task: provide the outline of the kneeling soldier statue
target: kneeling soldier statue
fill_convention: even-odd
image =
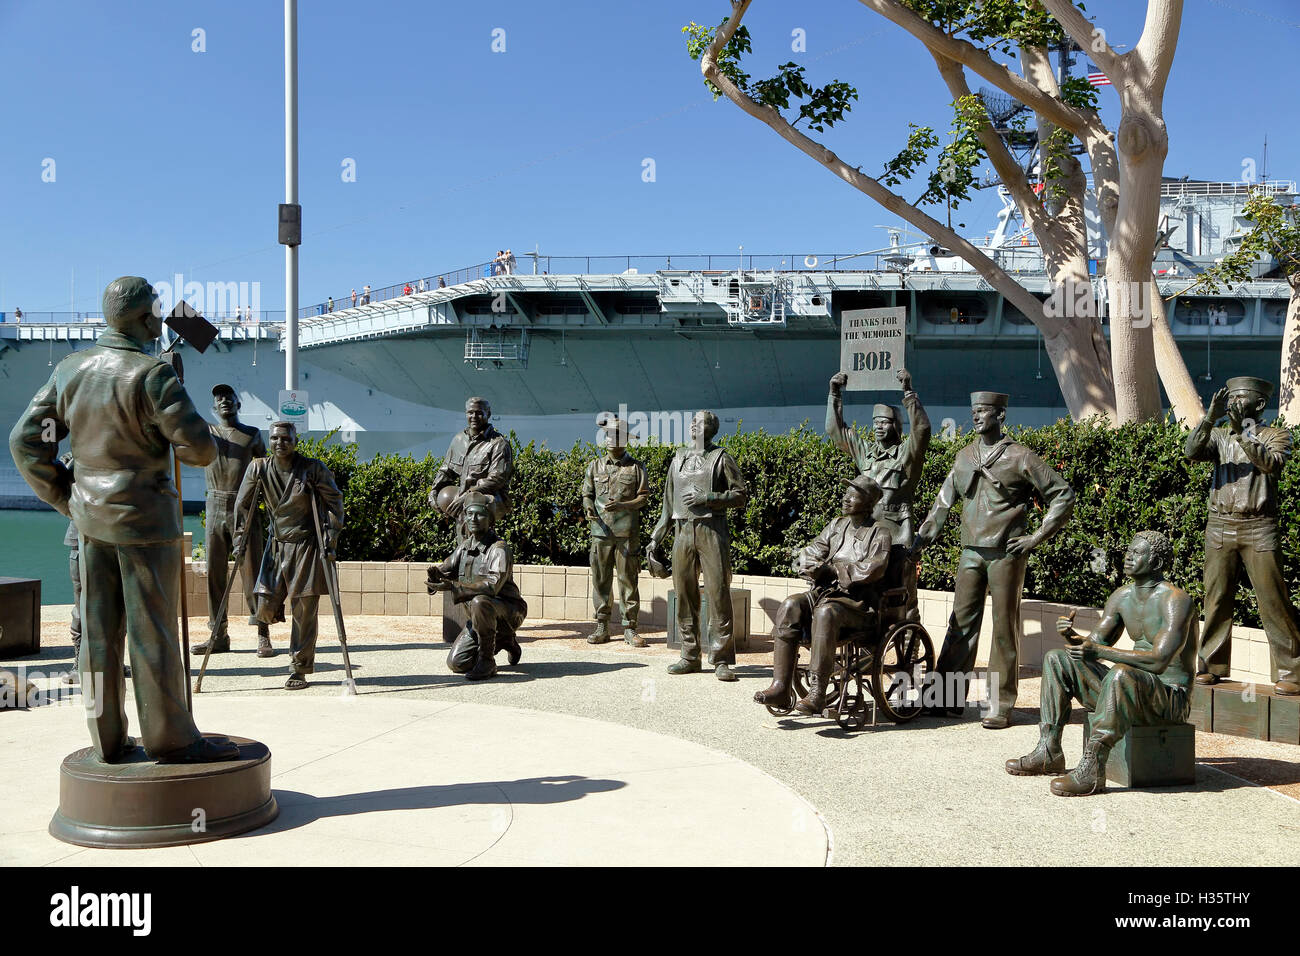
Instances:
[[[1071,699],[1077,699],[1092,715],[1091,729],[1081,760],[1074,770],[1051,781],[1051,793],[1060,796],[1080,796],[1103,792],[1108,754],[1132,727],[1184,724],[1189,714],[1189,694],[1196,663],[1195,628],[1197,617],[1191,596],[1163,578],[1172,561],[1172,546],[1164,534],[1149,531],[1136,533],[1125,555],[1124,570],[1133,580],[1116,591],[1107,600],[1101,621],[1089,636],[1079,635],[1072,627],[1073,613],[1058,620],[1058,630],[1073,646],[1051,650],[1044,657],[1041,690],[1040,742],[1032,753],[1006,762],[1006,771],[1014,775],[1064,774],[1065,765],[1060,736],[1070,717]],[[1113,646],[1126,629],[1134,642],[1133,650],[1120,650]],[[1101,661],[1114,662],[1109,670]]]
[[[464,673],[469,680],[481,680],[493,677],[497,671],[495,656],[498,649],[507,651],[510,665],[518,664],[522,652],[515,633],[526,617],[527,607],[512,577],[512,557],[509,545],[494,533],[493,499],[477,492],[468,492],[463,499],[463,525],[466,537],[446,561],[429,569],[427,588],[430,594],[445,591],[452,593],[454,602],[467,604],[469,625],[454,644],[448,658],[448,665],[455,673]]]
[[[249,542],[249,534],[259,495],[265,503],[270,532],[254,591],[258,601],[256,620],[265,624],[283,622],[285,603],[291,604],[290,675],[284,687],[293,691],[307,687],[305,675],[313,673],[318,631],[319,596],[330,594],[331,580],[324,561],[333,560],[344,519],[341,494],[328,467],[318,460],[298,454],[295,424],[277,421],[270,429],[271,457],[254,459],[246,470],[236,503],[236,561]],[[319,535],[323,536],[326,554],[322,554]]]
[[[812,638],[808,696],[795,702],[794,709],[804,715],[820,714],[825,707],[826,693],[834,665],[837,645],[845,640],[850,630],[867,626],[879,600],[871,585],[885,577],[892,540],[888,529],[871,518],[883,492],[871,477],[860,475],[847,484],[842,501],[842,516],[832,520],[815,540],[798,554],[794,569],[813,586],[808,592],[787,598],[778,609],[773,635],[773,682],[768,688],[753,695],[759,704],[786,705],[789,701],[800,641],[807,630]]]

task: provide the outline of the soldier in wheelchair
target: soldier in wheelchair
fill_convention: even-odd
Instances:
[[[872,478],[860,475],[847,484],[842,501],[842,515],[830,522],[817,539],[800,552],[793,567],[813,587],[784,601],[776,615],[772,684],[753,698],[775,714],[797,713],[808,716],[831,710],[844,726],[860,726],[864,721],[868,691],[890,719],[899,722],[920,714],[920,669],[933,667],[933,648],[928,636],[916,620],[914,591],[906,584],[915,567],[902,544],[893,547],[889,531],[871,518],[883,492]],[[806,668],[798,666],[799,644],[811,644],[811,662]]]

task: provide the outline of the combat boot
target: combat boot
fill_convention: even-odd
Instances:
[[[63,674],[60,679],[61,684],[71,685],[80,683],[80,676],[78,671],[78,667],[80,644],[80,639],[73,639],[73,660],[71,669]]]
[[[594,645],[608,643],[610,639],[608,622],[597,622],[595,630],[587,639],[587,643]]]
[[[497,672],[497,667],[495,659],[496,649],[496,636],[494,632],[489,634],[479,634],[479,649],[477,661],[474,666],[466,675],[467,680],[473,681],[489,679],[495,676]]]
[[[637,633],[636,629],[632,627],[624,628],[624,641],[631,646],[641,648],[647,647],[648,643],[646,639]]]
[[[1052,774],[1062,774],[1065,770],[1065,759],[1061,748],[1059,735],[1050,724],[1041,724],[1040,729],[1040,739],[1035,749],[1027,756],[1006,760],[1005,767],[1007,773],[1020,776]]]
[[[1065,776],[1055,778],[1051,781],[1050,788],[1053,795],[1069,797],[1098,794],[1105,791],[1105,766],[1110,748],[1095,744],[1090,741],[1086,744],[1083,755],[1077,767]]]
[[[820,674],[810,674],[809,683],[809,691],[807,695],[796,702],[794,710],[798,713],[805,716],[812,716],[821,714],[825,710],[826,702],[826,680]]]
[[[209,644],[213,644],[211,654],[230,652],[229,634],[223,630],[220,634],[210,637],[208,641],[191,646],[191,653],[198,655],[203,655],[208,653],[208,648]]]

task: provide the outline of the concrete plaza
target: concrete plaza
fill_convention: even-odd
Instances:
[[[1046,779],[1010,777],[1001,763],[1030,749],[1037,737],[1037,679],[1022,679],[1016,726],[1004,732],[983,731],[976,719],[886,724],[848,735],[824,719],[774,718],[749,699],[770,678],[770,655],[762,638],[739,660],[737,684],[721,684],[709,673],[672,677],[663,670],[675,655],[653,631],[649,649],[585,644],[590,624],[529,620],[520,632],[524,659],[489,682],[470,683],[448,671],[434,618],[365,616],[347,621],[360,696],[340,697],[341,660],[331,619],[322,614],[317,670],[307,691],[285,692],[287,628],[273,627],[276,658],[257,659],[252,628],[232,622],[233,652],[215,656],[194,710],[201,729],[258,738],[273,750],[273,787],[283,810],[275,824],[243,837],[185,848],[123,851],[83,850],[57,842],[44,831],[56,804],[59,759],[88,742],[78,699],[0,716],[0,767],[13,785],[0,824],[0,865],[521,864],[925,865],[1206,864],[1205,837],[1214,840],[1213,863],[1229,865],[1298,865],[1300,855],[1300,748],[1198,733],[1196,783],[1162,790],[1111,789],[1106,795],[1069,801],[1049,795]],[[36,681],[51,688],[70,662],[66,608],[45,607],[42,656],[12,662],[49,675]],[[1081,748],[1081,729],[1071,726],[1065,738],[1068,759]],[[190,634],[204,635],[204,621],[195,618]]]

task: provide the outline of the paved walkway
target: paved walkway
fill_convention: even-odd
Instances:
[[[524,659],[492,681],[472,684],[445,669],[446,646],[433,639],[430,619],[361,617],[348,621],[360,699],[338,697],[341,662],[330,621],[322,616],[318,671],[307,691],[280,690],[286,673],[285,628],[272,629],[279,657],[258,660],[250,627],[235,627],[235,652],[217,657],[195,706],[201,728],[258,737],[272,746],[285,811],[268,832],[185,851],[201,862],[246,864],[321,843],[316,833],[384,843],[384,862],[602,862],[821,863],[827,838],[809,803],[829,826],[833,864],[1171,864],[1300,865],[1300,802],[1286,795],[1300,788],[1300,748],[1199,734],[1196,783],[1159,791],[1113,790],[1104,796],[1072,800],[1051,797],[1044,778],[1012,778],[1000,769],[1005,758],[1028,752],[1036,739],[1037,680],[1022,680],[1018,725],[1004,732],[982,731],[977,721],[888,724],[847,736],[827,720],[773,718],[749,699],[771,677],[767,648],[740,657],[740,683],[723,686],[708,673],[674,678],[663,671],[674,656],[653,633],[650,649],[585,645],[586,624],[537,622],[524,625]],[[20,792],[26,838],[0,831],[0,862],[12,852],[36,853],[54,798],[54,769],[61,754],[84,744],[80,714],[72,707],[48,707],[0,717],[0,769],[30,776]],[[70,655],[52,609],[46,608],[44,660],[61,669]],[[1081,749],[1081,730],[1071,726],[1065,737],[1068,758]],[[122,857],[181,851],[132,851]],[[544,784],[537,777],[579,778]],[[340,852],[338,864],[361,861]]]

